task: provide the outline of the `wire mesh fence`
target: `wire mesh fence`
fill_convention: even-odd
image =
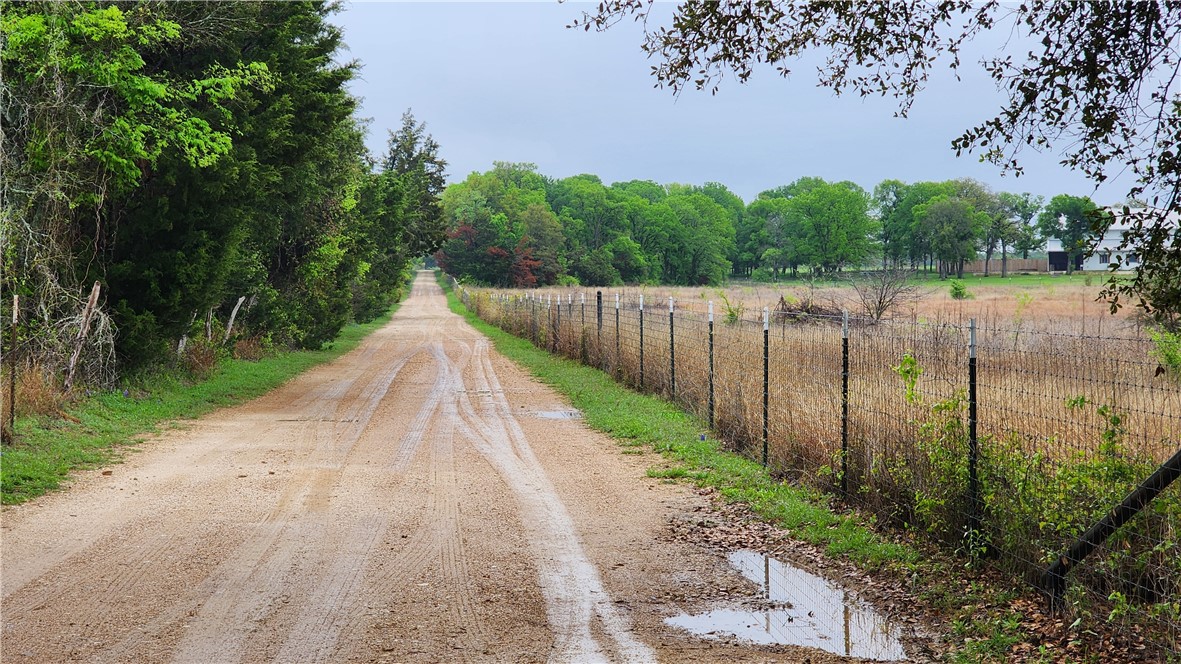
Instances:
[[[463,302],[483,319],[549,350],[599,368],[633,388],[663,396],[705,420],[718,438],[742,453],[765,462],[777,476],[836,494],[892,525],[923,532],[971,556],[987,557],[997,566],[1046,588],[1048,568],[1096,523],[1121,513],[1116,507],[1156,472],[1181,461],[1181,386],[1153,360],[1149,338],[1070,335],[991,325],[882,321],[743,309],[728,303],[716,313],[707,302],[682,309],[669,300],[645,301],[642,295],[578,291],[536,293],[459,288]],[[1131,518],[1080,561],[1069,560],[1070,583],[1057,600],[1073,611],[1129,621],[1169,652],[1181,651],[1181,550],[1177,547],[1181,514],[1180,481],[1141,510],[1122,512]]]

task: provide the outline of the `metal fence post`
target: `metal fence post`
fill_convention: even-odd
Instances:
[[[639,386],[641,391],[643,390],[645,381],[644,330],[644,298],[642,293],[639,299]]]
[[[557,317],[554,316],[553,305],[553,298],[552,293],[548,295],[547,304],[547,316],[551,324],[552,331],[551,347],[551,351],[556,353],[557,349],[558,333],[558,319],[560,319],[560,313],[561,301],[559,295],[558,302]]]
[[[670,296],[668,301],[669,311],[669,338],[670,346],[669,350],[670,372],[670,394],[671,398],[675,399],[676,393],[676,375],[675,352],[674,319],[674,299]]]
[[[596,293],[596,321],[598,340],[601,345],[601,335],[603,323],[602,292],[603,291],[599,290]]]
[[[969,434],[968,466],[969,478],[970,522],[970,532],[974,536],[980,532],[982,518],[978,474],[977,401],[977,366],[976,321],[973,317],[969,322],[970,329],[969,348],[969,412],[968,416]]]
[[[708,419],[710,430],[714,429],[715,423],[715,400],[714,381],[715,377],[714,364],[714,306],[712,301],[708,302],[708,345],[709,353],[708,376]]]
[[[596,291],[596,305],[595,309],[596,315],[596,358],[601,370],[605,367],[604,356],[602,348],[602,334],[603,320],[602,297],[602,290]]]
[[[769,445],[768,441],[769,423],[769,309],[764,306],[763,313],[763,387],[762,452],[762,462],[764,466],[768,466],[769,456]]]
[[[585,319],[585,309],[586,305],[585,292],[580,292],[580,320],[579,343],[579,359],[581,363],[589,365],[589,356],[587,338],[587,333]]]
[[[842,359],[841,417],[841,493],[847,497],[848,493],[848,394],[849,372],[849,346],[848,311],[844,310],[842,317],[842,341],[841,345]]]
[[[615,335],[616,357],[615,369],[618,376],[622,377],[621,362],[621,351],[620,328],[620,298],[619,293],[615,293]]]

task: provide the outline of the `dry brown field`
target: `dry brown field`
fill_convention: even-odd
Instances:
[[[777,476],[841,496],[893,524],[921,530],[960,548],[972,523],[981,523],[1004,567],[1034,582],[1049,561],[1181,447],[1181,382],[1160,369],[1150,338],[1132,311],[1111,314],[1096,298],[1102,279],[1070,279],[1044,276],[1005,283],[968,281],[971,300],[951,299],[946,284],[925,284],[921,296],[889,320],[849,319],[847,357],[843,354],[841,307],[850,302],[851,288],[838,286],[733,285],[726,288],[633,288],[604,291],[601,326],[593,289],[546,289],[531,291],[465,289],[463,298],[482,319],[548,349],[602,369],[632,387],[661,396],[698,415],[711,434],[750,458],[763,459]],[[1174,491],[1152,505],[1073,575],[1076,582],[1103,601],[1114,592],[1141,594],[1149,604],[1181,587],[1181,567],[1175,554],[1181,522],[1181,504]],[[830,313],[821,315],[775,314],[780,298],[795,307],[811,298]],[[969,466],[978,468],[980,495],[973,509]],[[971,381],[972,318],[975,323],[975,382]],[[970,437],[973,387],[977,438]],[[712,329],[705,312],[711,300],[716,308]],[[1162,620],[1163,629],[1176,637],[1175,624]],[[763,306],[772,312],[764,326]]]
[[[999,278],[970,278],[964,281],[971,298],[958,300],[951,298],[948,281],[920,281],[918,298],[890,313],[893,318],[920,322],[932,321],[967,324],[974,317],[981,326],[1001,327],[1020,326],[1025,329],[1096,336],[1123,336],[1141,334],[1141,326],[1134,306],[1124,306],[1113,316],[1108,303],[1099,299],[1104,275],[1022,275],[1003,280]],[[627,287],[602,290],[608,300],[617,292],[629,298],[643,294],[650,306],[667,306],[668,297],[673,296],[678,309],[704,311],[711,300],[720,314],[726,298],[733,304],[741,303],[747,316],[754,316],[764,307],[774,309],[781,297],[790,303],[813,302],[833,310],[849,309],[851,316],[859,315],[854,289],[845,283],[819,282],[813,285],[797,281],[774,284],[741,283],[718,287]],[[542,294],[561,292],[578,298],[585,290],[587,298],[593,298],[595,289],[556,289],[537,289]]]
[[[1112,314],[1107,303],[1098,299],[1102,274],[965,279],[971,299],[952,299],[947,282],[923,282],[916,298],[876,325],[859,319],[852,287],[838,284],[739,284],[723,287],[629,287],[603,290],[605,326],[601,337],[595,330],[595,289],[481,290],[499,312],[493,316],[533,316],[539,319],[537,335],[557,338],[558,348],[613,370],[625,381],[640,387],[639,305],[642,296],[645,312],[643,389],[664,393],[691,410],[708,417],[708,369],[707,308],[712,301],[715,312],[715,423],[720,433],[739,441],[762,441],[762,308],[772,311],[768,346],[770,409],[768,425],[771,451],[786,467],[803,470],[829,463],[840,435],[841,343],[840,310],[850,309],[849,433],[865,447],[865,464],[872,465],[875,455],[912,442],[934,406],[959,395],[967,403],[970,319],[977,320],[979,426],[984,435],[1019,437],[1028,448],[1059,458],[1094,451],[1112,422],[1097,411],[1104,405],[1120,416],[1118,433],[1123,443],[1154,458],[1168,457],[1181,439],[1181,386],[1167,375],[1159,375],[1152,344],[1132,306]],[[922,372],[916,384],[919,399],[907,402],[904,382],[895,370],[906,354],[914,357]],[[810,301],[834,315],[802,316],[774,314],[781,299],[793,308]],[[674,298],[675,359],[670,357],[668,297]],[[622,299],[618,345],[614,337],[615,295]],[[1090,402],[1083,407],[1066,405],[1082,398]],[[677,370],[675,393],[670,373]]]

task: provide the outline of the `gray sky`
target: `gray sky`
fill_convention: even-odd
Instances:
[[[373,119],[367,143],[376,156],[384,153],[388,130],[399,128],[401,114],[409,107],[439,143],[451,182],[464,179],[470,172],[490,170],[494,161],[532,162],[552,178],[593,172],[606,183],[635,179],[696,184],[717,180],[749,202],[759,192],[807,176],[854,181],[869,190],[885,178],[909,182],[971,177],[1004,191],[1093,196],[1100,205],[1121,200],[1126,185],[1107,185],[1096,195],[1086,178],[1059,165],[1057,155],[1024,154],[1025,175],[1001,177],[998,167],[979,163],[975,156],[955,157],[949,143],[964,130],[994,115],[1003,99],[977,65],[962,67],[963,82],[943,72],[918,98],[908,119],[894,118],[895,102],[879,98],[837,97],[817,87],[814,69],[802,64],[785,80],[769,68],[757,72],[746,85],[727,78],[716,96],[688,89],[676,98],[669,89],[654,88],[650,61],[642,51],[640,26],[628,21],[602,34],[564,28],[593,3],[430,3],[352,2],[330,20],[343,28],[349,56],[364,64],[351,90],[363,100],[361,115]]]

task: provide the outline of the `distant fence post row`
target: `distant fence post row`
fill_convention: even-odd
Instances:
[[[762,310],[755,319],[728,302],[718,324],[713,301],[680,306],[670,298],[668,317],[650,315],[643,296],[614,296],[614,325],[606,324],[602,291],[596,291],[593,328],[584,315],[572,315],[573,294],[566,293],[567,313],[551,307],[553,293],[457,289],[464,303],[482,319],[544,348],[597,367],[634,388],[660,395],[703,418],[719,439],[766,464],[778,476],[829,491],[884,517],[885,522],[922,531],[974,554],[994,556],[998,565],[1036,582],[1050,562],[1133,491],[1181,448],[1181,390],[1176,381],[1157,374],[1148,339],[1041,333],[1025,329],[929,322],[883,322]],[[1177,651],[1181,626],[1181,490],[1173,486],[1097,549],[1088,563],[1077,563],[1072,577],[1099,602],[1124,601],[1143,607],[1155,639],[1167,650]]]

